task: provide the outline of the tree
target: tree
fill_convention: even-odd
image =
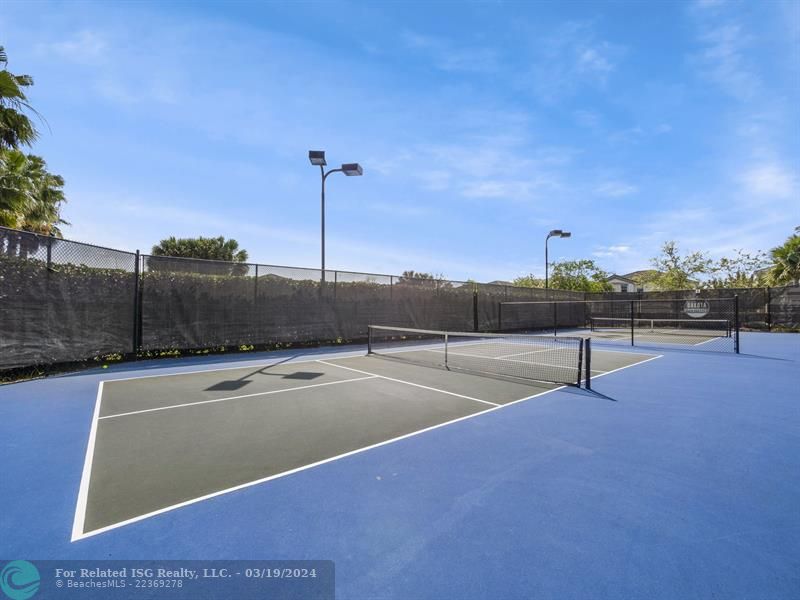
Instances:
[[[59,225],[67,223],[60,216],[61,206],[66,200],[63,190],[64,182],[63,177],[48,172],[46,162],[40,157],[13,149],[0,149],[0,225],[21,229],[47,235],[61,236]]]
[[[550,288],[554,289],[593,292],[611,291],[612,287],[607,281],[608,273],[603,270],[592,260],[583,259],[579,260],[563,261],[553,263],[549,284]]]
[[[797,284],[800,280],[800,227],[797,227],[794,234],[790,235],[785,242],[781,245],[771,249],[770,254],[773,264],[767,275],[767,282],[771,285],[786,285]]]
[[[724,257],[710,266],[711,277],[705,286],[712,288],[743,288],[756,287],[763,284],[763,276],[759,274],[760,270],[768,265],[766,253],[760,251],[750,254],[741,249],[737,249],[733,258]]]
[[[446,288],[452,288],[452,284],[447,280],[443,274],[434,274],[423,272],[417,272],[413,270],[405,270],[397,280],[396,285],[414,286],[418,287],[439,289]]]
[[[189,258],[194,258],[241,263],[245,263],[249,257],[246,249],[239,250],[239,243],[233,239],[227,240],[222,236],[214,238],[199,237],[195,238],[177,238],[173,236],[162,240],[152,248],[151,254],[155,256],[163,256]]]
[[[0,129],[0,225],[22,229],[48,235],[61,236],[59,225],[67,223],[60,216],[61,205],[66,201],[63,178],[47,171],[45,160],[38,156],[23,153],[19,148],[24,145],[30,146],[38,137],[38,132],[25,111],[38,115],[28,102],[24,89],[34,84],[30,75],[15,75],[7,69],[8,60],[5,49],[0,45]]]
[[[703,252],[694,252],[685,256],[681,255],[676,242],[668,241],[663,244],[660,255],[651,259],[651,263],[656,271],[645,275],[642,279],[643,283],[650,284],[658,290],[684,290],[697,288],[699,283],[697,278],[710,273],[712,262]]]
[[[532,274],[527,275],[519,277],[513,279],[512,284],[517,287],[544,288],[544,280],[536,277]]]
[[[0,148],[10,148],[17,149],[23,145],[30,146],[39,137],[35,126],[28,116],[24,114],[25,110],[38,114],[28,103],[25,88],[33,85],[33,78],[28,75],[15,75],[7,69],[8,60],[4,47],[0,45],[0,100]]]

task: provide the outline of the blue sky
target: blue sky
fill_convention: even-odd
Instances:
[[[331,164],[358,160],[366,170],[363,178],[330,177],[328,181],[328,268],[388,273],[411,269],[485,281],[543,272],[543,238],[552,227],[572,230],[572,239],[551,241],[552,259],[594,258],[608,271],[624,272],[645,267],[664,240],[675,239],[684,250],[704,250],[717,257],[738,248],[765,250],[781,242],[800,221],[800,2],[705,2],[266,3],[83,3],[5,2],[0,18],[0,44],[7,46],[11,71],[35,76],[30,100],[49,122],[34,150],[67,179],[66,237],[126,249],[148,249],[163,236],[223,235],[237,239],[256,262],[316,267],[319,263],[319,174],[307,162],[308,149],[325,149]]]

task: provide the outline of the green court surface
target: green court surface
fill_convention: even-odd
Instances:
[[[278,363],[260,368],[242,368],[108,381],[100,383],[73,531],[74,540],[90,536],[173,509],[300,470],[544,394],[565,387],[559,384],[474,374],[408,363],[399,354]],[[653,360],[659,355],[598,350],[593,354],[592,377]],[[467,354],[481,357],[481,346],[472,345]],[[408,350],[409,357],[429,350]]]

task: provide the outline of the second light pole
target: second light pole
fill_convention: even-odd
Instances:
[[[325,282],[325,180],[331,173],[340,172],[347,176],[359,176],[363,175],[363,168],[357,163],[350,163],[342,164],[340,168],[324,171],[327,164],[325,157],[325,151],[315,151],[313,150],[309,152],[309,159],[312,165],[320,167],[321,175],[321,281]]]
[[[546,238],[545,247],[545,289],[549,289],[549,267],[548,246],[548,242],[551,237],[556,237],[567,238],[571,236],[570,232],[559,230],[553,230],[549,232]]]

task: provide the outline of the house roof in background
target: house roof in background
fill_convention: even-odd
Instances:
[[[636,281],[644,276],[658,273],[657,269],[645,269],[643,270],[639,270],[625,274],[622,277],[630,279]]]
[[[606,281],[618,280],[627,282],[635,284],[637,282],[629,277],[613,274],[612,275],[606,278]]]

